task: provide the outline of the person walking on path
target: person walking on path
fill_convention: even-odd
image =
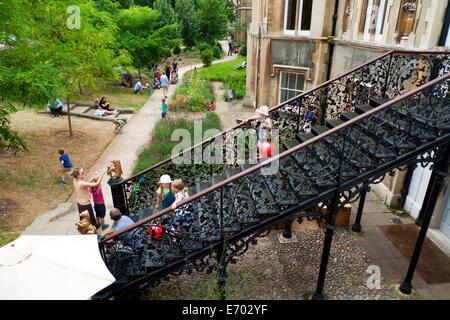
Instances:
[[[166,100],[164,97],[162,100],[162,118],[165,118],[166,116],[168,105],[166,102]]]
[[[167,61],[165,69],[165,73],[167,77],[168,78],[170,79],[171,70],[170,63],[171,62]]]
[[[228,52],[228,56],[232,56],[233,48],[231,42],[228,43],[229,48]]]
[[[168,87],[170,86],[168,77],[164,74],[163,74],[160,79],[161,83],[161,87],[163,88],[163,96],[164,98],[167,97],[168,91]]]
[[[96,219],[91,203],[91,194],[88,188],[97,188],[101,183],[103,176],[107,171],[105,167],[104,171],[98,177],[95,182],[93,182],[95,177],[89,182],[84,181],[86,175],[85,171],[81,168],[77,168],[73,170],[72,174],[74,178],[73,183],[74,187],[77,197],[77,202],[78,212],[81,213],[86,210],[89,212],[90,218],[90,222],[94,227],[96,224]]]

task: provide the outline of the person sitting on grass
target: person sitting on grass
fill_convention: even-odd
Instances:
[[[68,154],[62,149],[61,149],[57,151],[60,155],[59,160],[60,164],[61,178],[61,184],[66,185],[65,176],[64,178],[64,173],[68,172],[70,176],[71,174],[72,176],[73,167],[72,163],[70,161]]]
[[[61,113],[63,108],[63,105],[60,100],[56,99],[55,98],[54,102],[50,100],[48,103],[48,105],[49,109],[52,114],[52,118],[59,117],[61,117]]]
[[[111,115],[115,114],[115,111],[112,111],[104,109],[99,105],[98,106],[96,110],[95,109],[93,115],[98,116]]]
[[[234,68],[235,71],[239,71],[239,70],[247,68],[246,67],[246,62],[244,61],[242,65],[236,68]]]
[[[117,135],[117,133],[122,134],[124,133],[121,131],[125,123],[125,121],[120,119],[115,119],[116,120],[113,120],[114,125],[115,123],[115,127],[114,131]]]

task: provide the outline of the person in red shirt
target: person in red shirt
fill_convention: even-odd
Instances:
[[[209,104],[207,107],[207,110],[210,111],[215,111],[215,107],[214,107],[212,99],[211,101],[210,99]]]

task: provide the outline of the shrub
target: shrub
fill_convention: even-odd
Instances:
[[[204,51],[205,50],[212,50],[211,46],[207,43],[203,42],[199,44],[197,45],[199,46],[197,46],[200,52]]]
[[[241,56],[246,57],[247,55],[247,44],[244,44],[239,52],[239,56]]]
[[[221,48],[220,49],[216,46],[214,46],[212,52],[213,50],[213,57],[217,59],[220,59],[222,56],[223,52]]]
[[[178,44],[174,47],[173,52],[173,53],[177,55],[181,53],[181,49],[179,45]]]
[[[213,59],[213,51],[209,49],[208,49],[201,51],[201,59],[204,66],[208,66],[212,64],[211,63]]]

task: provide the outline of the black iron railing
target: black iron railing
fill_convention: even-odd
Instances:
[[[128,214],[136,219],[136,223],[103,239],[100,244],[106,263],[115,276],[127,283],[123,288],[134,286],[180,270],[186,260],[195,261],[192,267],[200,270],[213,267],[205,258],[212,250],[218,254],[225,254],[227,262],[243,252],[258,237],[266,235],[271,227],[282,221],[307,218],[326,221],[327,233],[335,224],[336,212],[343,206],[357,200],[361,191],[370,184],[379,183],[386,174],[399,167],[418,162],[424,164],[437,161],[438,149],[450,141],[450,105],[448,96],[449,74],[448,53],[434,53],[390,52],[335,79],[272,108],[269,115],[280,132],[280,153],[257,164],[239,164],[238,150],[235,141],[240,135],[248,135],[250,128],[241,123],[185,151],[193,160],[196,153],[212,154],[222,160],[221,164],[205,163],[194,165],[173,163],[182,153],[125,180],[122,185],[125,191]],[[155,213],[152,205],[159,176],[168,173],[175,177],[182,177],[187,184],[199,188],[189,198],[181,202],[176,212],[168,208]],[[312,128],[328,126],[328,130],[315,136],[309,136],[305,110],[314,113]],[[180,232],[174,227],[177,214],[192,218]],[[336,118],[349,116],[355,108],[362,108],[366,111],[342,123]],[[277,169],[275,174],[265,175],[260,173],[273,165]],[[379,99],[379,107],[369,108],[370,102]],[[108,240],[116,242],[105,255]],[[302,134],[306,141],[289,144],[294,140],[302,139]]]

